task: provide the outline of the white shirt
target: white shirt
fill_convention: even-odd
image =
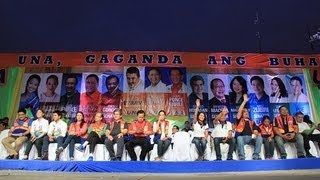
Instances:
[[[148,86],[145,90],[147,92],[152,92],[156,93],[158,92],[163,93],[168,92],[166,86],[167,85],[162,82],[160,80],[159,83],[155,86],[151,86],[153,85]]]
[[[36,137],[40,136],[43,132],[47,133],[48,132],[49,124],[48,120],[47,120],[43,118],[40,120],[38,119],[32,122],[30,133],[33,134],[33,132]]]
[[[299,129],[299,133],[302,133],[304,130],[309,129],[310,129],[309,125],[305,122],[300,122],[302,123],[297,122]]]
[[[48,134],[54,136],[56,138],[60,136],[65,137],[67,132],[67,124],[63,121],[61,119],[57,122],[54,121],[50,123],[49,127]]]
[[[40,99],[39,97],[41,103],[42,102],[59,102],[60,100],[60,95],[56,93],[52,96],[50,97],[46,96],[45,93],[46,92],[40,94]]]
[[[142,80],[140,79],[137,85],[133,87],[128,87],[127,92],[132,92],[133,93],[140,92],[144,92],[144,84]]]
[[[182,86],[179,90],[178,93],[187,93],[187,86],[183,83],[182,82]],[[167,90],[168,92],[172,92],[172,84],[167,86]]]
[[[226,121],[225,124],[222,125],[222,123],[221,125],[219,121],[217,124],[214,124],[214,128],[212,133],[212,137],[226,137],[228,136],[228,132],[231,130],[232,132],[232,124],[228,121]]]
[[[308,98],[305,94],[301,93],[296,100],[295,96],[293,94],[289,94],[289,101],[292,102],[308,102]]]
[[[207,123],[206,125],[201,127],[199,123],[197,122],[193,124],[194,131],[193,132],[193,136],[196,137],[205,137],[205,134],[204,134],[207,129],[209,128]]]
[[[165,122],[163,121],[160,126],[161,128],[161,138],[165,137]],[[172,135],[172,129],[170,121],[168,127],[169,128],[168,131],[167,137],[171,137]],[[157,133],[158,131],[157,122],[154,122],[153,125],[153,129],[154,133]]]

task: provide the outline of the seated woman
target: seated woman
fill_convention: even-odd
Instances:
[[[85,147],[85,146],[89,144],[89,156],[88,161],[93,161],[93,153],[97,144],[102,144],[104,143],[104,139],[106,135],[106,129],[107,127],[105,123],[101,121],[103,120],[103,114],[99,112],[98,111],[95,115],[94,120],[95,118],[95,122],[90,125],[88,129],[88,133],[89,135],[86,141],[81,145],[75,148],[78,150],[83,151]]]
[[[196,102],[196,107],[194,115],[193,125],[194,133],[194,139],[193,137],[192,143],[194,143],[197,149],[199,157],[198,157],[197,161],[204,161],[204,155],[206,148],[208,133],[208,128],[209,128],[207,123],[206,116],[204,112],[199,112],[200,103],[200,99],[197,99]]]
[[[28,157],[30,152],[32,148],[32,145],[35,144],[37,150],[38,156],[38,157],[34,159],[39,160],[43,159],[42,158],[42,151],[43,137],[47,134],[49,126],[48,120],[44,119],[44,111],[40,109],[38,109],[36,114],[37,118],[38,119],[32,122],[30,133],[31,135],[31,137],[29,141],[28,140],[23,160],[28,160]]]
[[[153,128],[154,133],[155,133],[154,137],[154,141],[157,145],[157,149],[158,157],[155,158],[156,161],[161,161],[162,159],[162,157],[168,149],[171,143],[171,130],[170,126],[169,121],[165,119],[166,114],[164,110],[160,110],[158,114],[158,121],[154,123]]]
[[[84,120],[84,116],[83,112],[77,112],[76,117],[76,122],[74,122],[70,125],[67,138],[63,144],[56,152],[57,156],[59,156],[62,151],[69,145],[69,154],[70,160],[74,160],[74,147],[75,143],[79,143],[83,144],[86,140],[88,136],[87,132],[88,128],[87,122],[86,124]]]
[[[263,139],[263,142],[265,150],[265,159],[272,159],[274,155],[274,147],[275,149],[274,136],[273,127],[271,123],[270,125],[270,120],[269,116],[265,115],[267,116],[263,116],[263,118],[259,127],[261,131],[261,135]]]

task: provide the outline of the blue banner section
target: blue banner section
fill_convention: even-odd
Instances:
[[[45,171],[79,172],[116,172],[139,173],[197,173],[232,172],[255,171],[293,170],[314,169],[320,169],[320,163],[319,159],[315,158],[313,159],[295,159],[279,160],[257,161],[252,160],[240,161],[220,161],[214,162],[210,161],[206,162],[145,162],[141,161],[135,162],[122,162],[100,161],[89,162],[77,161],[41,161],[31,160],[27,161],[15,160],[4,160],[0,161],[0,170],[22,170]]]

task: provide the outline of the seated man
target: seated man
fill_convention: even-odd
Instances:
[[[122,113],[121,109],[115,109],[113,112],[113,121],[107,124],[106,133],[106,137],[105,142],[104,142],[109,153],[110,157],[112,161],[121,161],[122,156],[124,147],[124,135],[127,134],[128,128],[128,124],[122,118]],[[115,152],[113,146],[116,142],[117,144],[117,152],[115,156]]]
[[[132,121],[129,127],[128,134],[132,135],[132,138],[127,142],[126,147],[127,150],[131,159],[131,161],[137,161],[137,157],[135,152],[134,151],[134,147],[138,145],[142,147],[141,148],[140,161],[144,161],[147,154],[152,148],[152,145],[150,144],[149,135],[153,134],[153,130],[152,130],[150,122],[145,119],[145,113],[143,110],[139,110],[138,112],[137,110],[137,118],[139,119]]]
[[[219,161],[221,160],[221,154],[220,143],[227,143],[229,146],[228,154],[227,156],[227,160],[233,160],[233,151],[235,147],[235,139],[233,136],[232,124],[226,120],[228,112],[228,110],[226,106],[225,106],[221,112],[219,114],[213,121],[214,128],[213,133],[214,141],[214,145],[216,153],[216,160]]]
[[[26,142],[30,133],[30,129],[32,122],[26,115],[26,111],[25,109],[21,109],[19,110],[18,111],[18,117],[19,118],[14,121],[10,130],[7,137],[2,140],[2,143],[9,155],[5,158],[8,159],[19,159],[19,151],[24,143]],[[14,142],[16,143],[13,147],[12,143]]]
[[[279,110],[280,114],[276,117],[275,118],[273,122],[273,128],[275,135],[275,139],[276,145],[280,152],[281,159],[285,159],[287,158],[287,154],[284,147],[284,143],[287,142],[295,142],[297,150],[297,154],[298,158],[305,158],[305,153],[302,135],[299,133],[299,129],[296,122],[294,118],[288,114],[288,109],[284,106],[280,106]]]
[[[62,147],[64,139],[65,135],[66,137],[67,129],[67,123],[63,122],[61,118],[61,112],[57,110],[52,113],[52,119],[53,121],[49,124],[49,128],[47,134],[48,135],[44,137],[43,142],[42,150],[43,154],[42,160],[48,160],[48,149],[49,143],[55,143],[59,144],[57,146],[56,153],[60,147]],[[59,160],[59,153],[57,153],[56,156],[56,161]]]
[[[245,104],[249,101],[247,94],[243,94],[243,101],[240,106],[238,110],[237,116],[236,127],[236,131],[238,134],[237,140],[238,146],[239,159],[241,160],[245,160],[244,145],[247,144],[254,144],[254,150],[253,157],[252,155],[253,160],[261,160],[260,155],[262,143],[262,138],[260,134],[259,133],[259,129],[255,123],[254,121],[249,119],[249,114],[248,109],[244,108]]]
[[[319,143],[320,141],[320,134],[313,134],[313,131],[314,133],[316,128],[313,124],[311,128],[307,123],[303,121],[304,117],[304,114],[301,112],[297,112],[296,115],[296,121],[298,125],[299,129],[299,134],[300,132],[303,137],[304,141],[304,147],[306,154],[306,156],[311,158],[315,157],[310,152],[310,146],[309,141],[315,141]]]

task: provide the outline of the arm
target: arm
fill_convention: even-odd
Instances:
[[[151,126],[150,122],[148,120],[146,124],[147,128],[147,131],[144,132],[145,135],[150,135],[154,134],[152,129]]]
[[[199,111],[200,103],[200,99],[197,99],[196,102],[196,108],[194,114],[194,118],[193,123],[196,123],[197,121],[197,116]]]
[[[236,115],[237,119],[241,119],[242,115],[242,112],[245,105],[247,103],[249,99],[248,100],[248,95],[247,94],[243,94],[243,99],[244,99],[240,106],[238,110],[237,117]]]
[[[133,127],[134,127],[133,123],[135,122],[131,122],[131,123],[128,129],[128,134],[133,134],[137,131],[136,130],[135,131]]]

